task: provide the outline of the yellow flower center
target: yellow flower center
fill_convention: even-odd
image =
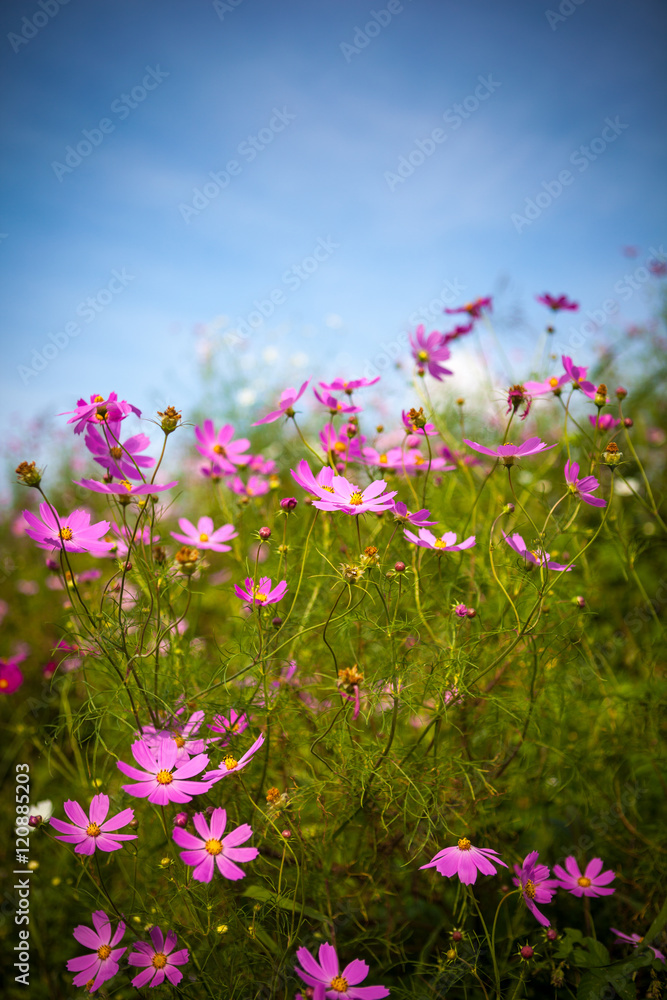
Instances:
[[[184,748],[186,740],[179,734],[173,735],[173,739],[179,749]]]
[[[122,448],[119,446],[114,446],[110,448],[110,452],[111,456],[117,460],[122,457]]]
[[[209,538],[209,536],[205,533],[201,533],[199,537],[199,541],[202,542],[208,542]]]
[[[66,540],[71,540],[73,537],[73,533],[71,527],[65,527],[59,530],[59,534],[61,539]]]
[[[162,769],[157,772],[156,776],[157,782],[163,785],[169,785],[173,780],[173,774],[165,769]]]
[[[256,587],[253,592],[253,597],[257,600],[265,602],[268,596],[266,593],[262,592]]]
[[[112,948],[107,944],[103,944],[97,951],[98,957],[103,961],[107,959],[111,954]]]
[[[88,836],[95,837],[100,836],[101,830],[97,823],[91,822],[86,829],[86,833]]]
[[[348,983],[346,979],[341,976],[336,976],[331,980],[330,985],[330,989],[340,992],[346,992],[348,988]]]
[[[210,855],[215,856],[219,855],[223,851],[223,846],[220,840],[213,838],[209,838],[205,843],[205,849]]]
[[[128,492],[131,492],[133,487],[131,483],[127,480],[123,480],[118,484],[124,486]]]
[[[325,491],[333,494],[335,492],[333,488],[330,486],[322,486],[321,489]]]
[[[447,543],[442,539],[436,539],[434,543],[434,547],[438,549],[444,549],[447,547]]]
[[[5,678],[1,678],[0,681],[0,689],[4,689],[9,686],[9,681]]]
[[[386,454],[381,454],[379,457],[379,462],[383,464],[387,463],[388,459]]]
[[[167,957],[163,952],[155,953],[151,961],[154,968],[158,969],[163,969],[167,964]]]
[[[222,456],[226,458],[226,451],[224,447],[220,444],[216,444],[212,449],[214,453]]]
[[[231,728],[231,732],[235,734],[238,734],[240,730],[240,726],[239,723],[235,723]]]
[[[238,762],[233,756],[229,755],[223,759],[223,763],[228,771],[232,770],[238,766]]]
[[[96,403],[100,403],[104,402],[104,398],[100,395],[96,395],[94,398],[93,402]]]
[[[467,851],[471,849],[471,843],[469,839],[464,837],[458,840],[458,849],[462,851]]]
[[[427,362],[429,358],[428,352],[424,350],[422,350],[418,352],[417,359],[422,362]]]
[[[550,385],[553,388],[557,387],[559,381],[557,377],[552,377],[548,380]]]
[[[361,491],[355,490],[350,496],[349,503],[356,506],[362,504],[363,500]]]
[[[591,879],[584,876],[578,878],[577,883],[580,886],[585,888],[591,886]]]
[[[416,465],[420,465],[424,464],[425,460],[422,455],[416,455],[415,458],[415,463]]]
[[[347,446],[344,442],[340,441],[339,441],[334,444],[334,451],[342,452],[346,452]]]
[[[524,886],[524,893],[531,899],[535,899],[536,893],[536,888],[535,884],[532,880],[528,880]]]

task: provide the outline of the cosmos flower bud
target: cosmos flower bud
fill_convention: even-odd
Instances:
[[[607,388],[606,384],[602,383],[597,386],[594,399],[594,403],[598,408],[602,408],[607,402]]]
[[[270,527],[264,526],[259,529],[258,534],[260,538],[264,541],[266,541],[270,538],[272,533]]]
[[[604,451],[601,456],[601,463],[613,467],[619,464],[622,459],[622,454],[614,441],[608,443]]]
[[[520,955],[524,960],[528,960],[532,958],[534,954],[534,949],[529,945],[524,945],[520,950]]]
[[[578,607],[583,609],[586,605],[586,599],[582,596],[576,596],[573,599],[573,603]]]
[[[454,930],[451,934],[451,938],[453,942],[458,943],[463,940],[463,936],[462,932],[458,930]]]
[[[280,500],[280,507],[288,513],[294,511],[297,506],[298,502],[296,498],[292,497],[287,497]]]
[[[181,828],[186,828],[188,821],[188,814],[184,812],[180,812],[175,815],[174,820],[175,825]]]
[[[632,427],[634,422],[632,418],[628,417],[626,417],[623,422],[625,427],[628,428]]]
[[[546,330],[547,334],[552,334],[555,332],[555,328],[552,326],[550,325],[546,327]]]
[[[287,829],[286,829],[282,831],[281,832],[281,836],[286,839],[290,838],[292,834],[291,835],[291,830]]]
[[[554,928],[551,927],[547,929],[546,936],[549,941],[554,941],[558,939],[558,931]]]
[[[396,573],[401,573],[405,572],[406,568],[406,563],[399,561],[395,563],[394,569]]]
[[[277,616],[272,619],[272,623],[273,627],[278,628],[282,625],[282,620],[283,619],[278,616]]]
[[[158,411],[158,415],[161,419],[161,427],[164,433],[168,435],[176,429],[181,419],[181,413],[172,406],[168,406],[164,412]]]
[[[346,425],[345,431],[348,438],[354,438],[358,432],[358,427],[353,423],[351,422]]]
[[[622,401],[626,398],[628,394],[627,389],[621,386],[616,389],[616,398]]]
[[[42,815],[30,815],[28,821],[28,825],[34,828],[39,827],[42,822]]]
[[[382,433],[384,430],[384,425],[380,424],[379,423],[376,427],[376,432],[378,433]]]
[[[476,609],[472,608],[468,608],[466,612],[466,617],[470,619],[476,617]]]
[[[509,502],[503,507],[503,511],[502,512],[506,514],[513,514],[515,510],[515,506],[513,503]]]
[[[460,397],[456,399],[456,405],[461,406],[465,405],[465,399],[462,397]]]
[[[30,487],[38,487],[42,477],[42,470],[37,469],[34,461],[30,463],[22,461],[15,470],[18,477],[19,482]]]

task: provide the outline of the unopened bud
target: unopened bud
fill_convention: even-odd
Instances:
[[[293,497],[287,497],[280,500],[280,506],[283,510],[287,512],[291,512],[297,507],[298,503],[297,499]]]
[[[623,400],[627,397],[628,393],[627,389],[621,386],[616,389],[616,396],[619,400]]]
[[[466,612],[466,617],[470,619],[476,617],[476,609],[472,608],[468,608]]]
[[[188,821],[188,814],[184,812],[180,812],[175,815],[174,820],[175,825],[181,828],[186,828]]]
[[[576,596],[573,599],[573,603],[578,607],[583,609],[586,605],[586,599],[582,596]]]
[[[465,399],[462,397],[460,397],[456,399],[456,405],[461,406],[465,405]]]
[[[208,806],[205,810],[205,814],[210,818],[212,815],[216,807],[212,806]]]
[[[515,510],[515,506],[513,503],[509,502],[503,507],[503,511],[502,512],[506,514],[513,514]]]
[[[523,959],[527,960],[533,957],[534,953],[534,949],[529,945],[524,945],[520,950],[520,954]]]
[[[31,815],[28,820],[28,825],[34,828],[38,827],[42,822],[42,815]]]
[[[290,829],[286,829],[282,831],[281,832],[281,836],[286,839],[290,838],[292,834]]]
[[[278,628],[282,625],[282,620],[283,619],[278,616],[277,616],[272,619],[272,623],[273,627]]]
[[[382,433],[384,430],[384,425],[380,424],[379,423],[376,427],[376,432],[378,433]]]
[[[554,941],[558,939],[558,931],[554,928],[551,927],[547,929],[546,936],[549,941]]]
[[[626,417],[623,422],[625,427],[628,428],[632,427],[634,422],[632,418],[628,417]]]
[[[395,572],[400,573],[401,573],[405,572],[406,568],[406,564],[402,561],[398,561],[397,563],[396,561],[394,568]]]
[[[453,942],[460,943],[463,939],[463,935],[460,931],[456,930],[451,933],[451,938]]]
[[[139,826],[139,821],[135,818],[133,818],[128,824],[129,827],[133,829],[137,829]]]
[[[272,533],[270,528],[266,526],[260,528],[258,532],[259,536],[263,541],[267,541],[271,536]]]
[[[550,325],[546,327],[546,330],[547,334],[552,334],[555,332],[555,328],[552,326]]]

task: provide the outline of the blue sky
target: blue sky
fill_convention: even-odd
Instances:
[[[270,386],[307,377],[354,377],[398,351],[419,310],[427,310],[429,328],[448,329],[437,300],[460,302],[493,292],[501,337],[508,354],[533,341],[546,316],[533,295],[566,292],[594,313],[618,295],[619,283],[667,240],[665,221],[665,6],[656,2],[513,0],[366,2],[211,0],[68,0],[10,0],[0,11],[4,105],[2,238],[3,350],[1,430],[16,432],[16,413],[31,417],[71,409],[78,396],[114,390],[149,412],[162,403],[191,409],[202,394],[202,356],[212,349],[214,378],[205,384],[220,408],[239,398],[260,408]],[[618,318],[638,319],[650,309],[650,285],[641,283],[622,303]],[[258,309],[267,317],[235,350],[224,345],[224,334]],[[591,361],[595,337],[587,337],[576,360]],[[641,248],[635,261],[622,256],[627,243]],[[527,199],[539,204],[526,222]]]

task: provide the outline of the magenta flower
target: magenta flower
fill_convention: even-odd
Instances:
[[[380,379],[380,375],[373,379],[362,378],[354,380],[346,381],[341,378],[337,378],[333,382],[329,384],[322,382],[318,383],[323,389],[329,392],[334,392],[343,391],[350,395],[358,388],[370,386],[376,384]]]
[[[142,770],[117,760],[117,766],[122,773],[134,780],[137,784],[121,786],[128,794],[147,798],[150,803],[163,806],[172,801],[182,803],[191,801],[192,796],[208,792],[211,786],[211,782],[188,780],[204,771],[209,762],[208,756],[200,753],[174,769],[179,751],[176,741],[163,738],[153,750],[142,740],[132,743],[132,754]]]
[[[128,964],[135,967],[147,967],[132,979],[132,984],[135,988],[139,989],[145,986],[156,987],[162,984],[166,977],[171,985],[175,986],[181,981],[183,974],[176,966],[185,965],[189,960],[189,954],[186,948],[174,952],[177,942],[177,934],[173,931],[169,931],[165,938],[159,927],[155,926],[150,930],[151,945],[145,942],[136,942],[133,947],[137,950],[130,953],[128,957]]]
[[[564,564],[560,564],[550,559],[550,554],[539,549],[533,550],[528,550],[525,542],[522,537],[518,533],[514,533],[510,536],[503,531],[502,533],[505,541],[513,550],[523,557],[526,562],[537,566],[545,565],[549,570],[560,571],[570,571],[576,567],[572,566],[567,566]]]
[[[464,837],[458,840],[458,844],[438,852],[427,865],[420,866],[420,870],[435,867],[439,874],[448,877],[457,875],[463,884],[475,884],[478,871],[485,875],[493,875],[497,873],[494,865],[508,866],[497,856],[496,850],[473,847],[469,839]]]
[[[142,478],[141,469],[151,467],[156,463],[154,458],[138,454],[150,446],[150,440],[147,435],[140,433],[129,438],[124,442],[120,441],[121,421],[110,421],[102,425],[102,434],[94,424],[87,426],[85,442],[95,461],[103,467],[109,475],[121,479],[138,479]]]
[[[213,717],[213,722],[207,727],[214,732],[220,733],[227,737],[223,742],[219,743],[219,747],[223,748],[229,745],[231,738],[240,735],[248,726],[248,716],[244,713],[238,713],[235,709],[231,709],[228,716],[217,715]]]
[[[568,484],[568,490],[580,500],[590,505],[598,507],[602,507],[606,506],[606,500],[592,496],[592,492],[599,488],[600,484],[594,476],[588,476],[578,480],[579,468],[579,464],[568,460],[565,465],[564,470],[565,479]]]
[[[18,664],[26,658],[24,653],[4,660],[0,659],[0,694],[7,695],[11,695],[23,684],[24,676]]]
[[[437,521],[428,520],[431,512],[426,509],[422,509],[412,514],[408,509],[407,505],[399,501],[394,501],[389,509],[393,514],[395,520],[403,524],[410,524],[418,528],[421,528],[437,524]]]
[[[352,414],[362,412],[362,408],[351,404],[344,404],[340,402],[333,396],[329,393],[323,396],[319,393],[317,389],[312,389],[317,400],[325,407],[329,410],[332,415],[339,413],[347,414],[352,413]]]
[[[494,450],[463,438],[464,443],[480,453],[502,459],[504,465],[509,466],[513,465],[515,460],[548,450],[556,445],[549,445],[541,441],[539,437],[531,437],[525,441],[522,445],[518,446],[511,444],[498,445]]]
[[[179,525],[183,534],[171,532],[172,537],[184,544],[196,547],[196,548],[221,552],[227,552],[231,550],[231,546],[223,544],[237,536],[237,532],[233,525],[227,524],[215,530],[212,518],[203,515],[198,521],[196,527],[186,518],[179,519]]]
[[[555,297],[546,293],[541,296],[536,296],[537,301],[545,305],[555,312],[562,310],[566,310],[575,311],[579,309],[579,304],[573,301],[568,300],[567,295],[562,295]]]
[[[547,866],[537,864],[538,852],[532,851],[526,856],[522,866],[515,864],[514,868],[516,875],[512,880],[514,885],[520,888],[522,898],[530,912],[542,926],[550,926],[550,921],[538,909],[536,903],[542,904],[550,903],[555,892],[559,885],[558,881],[550,878],[550,872]]]
[[[250,475],[246,484],[238,475],[232,478],[227,480],[225,486],[237,495],[251,498],[255,496],[262,496],[269,492],[270,488],[269,483],[259,475]]]
[[[127,925],[121,920],[112,937],[110,920],[103,910],[92,912],[92,919],[95,930],[81,924],[74,928],[73,935],[76,941],[86,947],[92,949],[92,953],[68,960],[67,965],[68,971],[77,973],[73,979],[73,986],[88,986],[89,992],[94,992],[105,982],[112,978],[119,970],[119,961],[127,949],[114,947],[121,941]]]
[[[256,605],[264,606],[270,604],[279,602],[283,597],[288,589],[286,581],[282,581],[273,588],[271,579],[267,577],[262,577],[256,586],[252,578],[246,578],[244,586],[236,584],[234,588],[237,597],[248,602],[251,606]]]
[[[453,309],[445,308],[444,312],[447,314],[453,314],[466,313],[473,319],[479,319],[484,309],[492,310],[492,298],[490,297],[479,298],[472,302],[465,304],[464,306]]]
[[[366,440],[365,436],[359,435],[349,438],[344,427],[337,431],[332,427],[331,423],[327,423],[319,435],[322,449],[326,453],[332,456],[336,462],[347,461],[363,461],[361,448]]]
[[[201,427],[195,427],[195,435],[199,443],[196,447],[198,452],[215,464],[224,474],[233,474],[237,466],[247,464],[250,456],[243,454],[250,446],[249,439],[232,440],[234,433],[234,426],[230,424],[225,425],[216,433],[213,421],[207,418]]]
[[[255,472],[264,475],[269,475],[276,474],[278,469],[276,462],[271,459],[265,459],[263,455],[260,454],[251,456],[251,457],[246,467],[249,472]]]
[[[379,1000],[389,995],[390,991],[383,986],[373,986],[357,987],[367,977],[369,968],[366,962],[356,959],[351,962],[341,971],[338,957],[335,948],[326,942],[319,946],[317,962],[306,947],[298,948],[296,954],[297,960],[303,968],[295,965],[295,971],[309,986],[314,988],[313,1000],[322,1000],[326,997],[341,1000]]]
[[[435,330],[427,336],[423,325],[418,325],[414,338],[410,334],[409,338],[412,352],[419,374],[423,374],[426,368],[431,376],[440,381],[444,375],[453,375],[452,371],[442,366],[441,362],[448,360],[451,356],[451,352],[443,343],[443,335]]]
[[[609,929],[621,940],[633,944],[636,949],[644,941],[643,937],[635,933],[628,935],[614,928]],[[651,945],[646,945],[653,953],[655,958],[665,963],[666,960],[664,954],[656,948]]]
[[[122,480],[118,483],[106,483],[88,479],[83,479],[74,483],[94,492],[129,497],[150,495],[158,493],[178,485],[178,480],[163,485],[158,484],[144,483],[134,484],[127,480]]]
[[[233,755],[229,754],[223,758],[219,768],[206,773],[205,777],[213,783],[215,783],[231,774],[239,771],[247,765],[255,754],[261,747],[265,740],[264,733],[260,735],[247,751],[237,760]]]
[[[596,387],[590,382],[586,380],[587,368],[575,366],[572,361],[571,358],[563,355],[561,359],[564,368],[575,389],[580,389],[584,394],[593,399],[596,394]]]
[[[102,521],[91,524],[90,514],[86,511],[78,509],[61,518],[52,506],[43,501],[39,508],[41,520],[27,509],[22,513],[27,523],[26,534],[36,541],[41,549],[63,549],[68,552],[87,552],[95,556],[106,555],[114,546],[112,542],[99,541],[108,530],[111,524],[107,521]]]
[[[226,826],[227,816],[224,808],[215,808],[211,814],[209,825],[203,813],[196,813],[192,819],[199,838],[184,829],[177,827],[172,832],[173,839],[180,847],[187,848],[179,854],[186,865],[194,866],[193,879],[202,882],[211,882],[216,865],[221,875],[230,880],[238,880],[245,877],[245,873],[235,862],[242,863],[254,860],[260,852],[254,847],[238,847],[251,836],[253,831],[248,824],[243,824],[222,837]]]
[[[64,801],[64,809],[71,823],[51,817],[50,823],[60,834],[54,838],[66,843],[76,844],[75,853],[93,855],[97,849],[106,852],[122,849],[122,841],[138,838],[133,834],[122,834],[114,832],[132,821],[134,817],[134,809],[128,808],[106,820],[109,809],[109,797],[104,794],[98,794],[92,798],[88,817],[79,803],[73,800]]]
[[[83,399],[78,399],[76,411],[66,411],[58,415],[74,414],[67,423],[69,424],[77,422],[74,432],[80,435],[88,423],[98,425],[111,422],[121,421],[131,412],[140,417],[142,411],[126,401],[118,401],[117,394],[112,392],[107,399],[99,395],[91,395],[89,404]]]
[[[598,416],[589,414],[589,420],[594,429],[596,426],[600,429],[606,431],[611,430],[620,425],[621,420],[613,417],[611,414],[600,414]]]
[[[328,466],[323,466],[318,472],[316,478],[313,474],[307,461],[301,460],[297,466],[298,472],[290,469],[290,473],[296,482],[307,492],[315,495],[321,498],[329,494],[333,493],[332,481],[335,474],[333,470]]]
[[[149,525],[145,525],[134,533],[134,530],[126,525],[121,525],[111,524],[111,531],[118,536],[118,541],[113,541],[113,554],[118,557],[124,557],[128,554],[129,548],[129,544],[134,536],[134,546],[144,545],[149,546],[157,543],[160,539],[160,535],[151,535],[151,530]]]
[[[309,384],[310,378],[303,383],[298,391],[291,387],[288,388],[282,393],[278,403],[278,409],[271,412],[264,417],[254,423],[253,426],[274,422],[283,416],[290,417],[294,417],[295,413],[293,406],[301,397]]]
[[[386,482],[382,480],[376,480],[364,489],[355,486],[342,476],[334,476],[332,480],[332,493],[323,498],[313,501],[313,506],[319,509],[329,511],[340,511],[353,516],[370,511],[376,512],[387,510],[397,491],[384,493]]]
[[[204,710],[198,710],[190,715],[187,721],[180,721],[175,718],[169,723],[169,728],[157,729],[152,726],[144,726],[139,734],[142,741],[154,755],[160,742],[164,740],[172,740],[177,747],[176,765],[183,764],[192,757],[205,752],[209,744],[217,740],[217,738],[203,738],[197,734],[204,718]]]
[[[471,536],[460,543],[456,544],[457,533],[451,532],[445,532],[440,538],[436,538],[432,532],[427,528],[421,527],[417,536],[407,528],[404,532],[405,537],[411,542],[419,546],[435,550],[440,554],[445,551],[451,552],[464,550],[474,546],[476,543],[476,536]]]
[[[550,392],[557,396],[561,394],[561,387],[569,381],[567,374],[560,377],[560,378],[553,376],[541,382],[535,381],[524,381],[523,385],[526,392],[533,396],[543,395]]]
[[[603,888],[616,877],[612,869],[602,872],[603,864],[602,860],[598,858],[592,859],[587,865],[583,876],[574,856],[568,856],[565,860],[565,869],[555,864],[553,870],[558,880],[559,887],[565,889],[578,897],[585,895],[594,897],[614,894],[615,888]]]
[[[453,331],[443,334],[443,343],[446,345],[455,340],[470,333],[474,327],[474,320],[469,323],[462,325],[456,325]]]

